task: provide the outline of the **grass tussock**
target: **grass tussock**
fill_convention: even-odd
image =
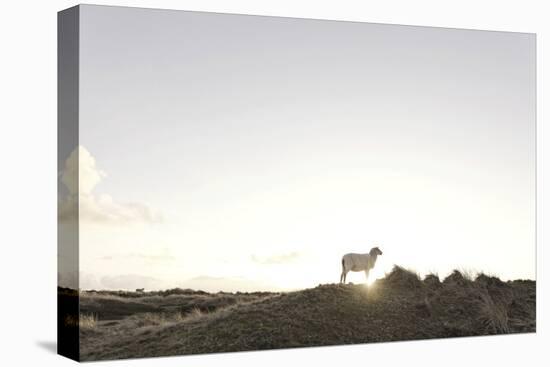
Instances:
[[[441,286],[441,282],[439,277],[437,274],[431,273],[426,275],[423,281],[426,286],[430,287],[434,288],[433,287],[437,288]]]
[[[402,288],[415,289],[422,288],[423,284],[419,276],[416,272],[403,268],[395,264],[391,272],[387,274],[383,280],[385,283],[393,287]]]
[[[78,316],[74,315],[66,315],[64,321],[64,325],[68,327],[78,327],[81,329],[93,329],[97,326],[98,322],[98,315],[91,313],[80,313]]]
[[[444,279],[443,282],[444,284],[449,285],[456,284],[462,286],[467,285],[470,281],[471,283],[471,279],[470,275],[466,275],[466,276],[461,272],[458,270],[453,270],[453,272]]]
[[[80,328],[87,329],[92,329],[96,327],[98,322],[98,317],[97,315],[92,313],[90,314],[85,314],[81,313],[79,316],[79,323]]]
[[[497,301],[484,291],[480,291],[479,298],[479,319],[488,334],[501,334],[510,332],[508,309],[505,303]]]

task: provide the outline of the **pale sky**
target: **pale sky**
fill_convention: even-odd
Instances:
[[[216,291],[294,289],[339,281],[341,256],[348,252],[367,252],[376,244],[384,251],[371,277],[382,277],[395,263],[423,273],[436,272],[443,277],[455,268],[489,273],[508,279],[535,277],[535,35],[529,34],[248,16],[96,6],[82,6],[80,22],[80,288],[148,288],[188,287]],[[354,283],[364,282],[363,273],[352,273],[347,278]]]

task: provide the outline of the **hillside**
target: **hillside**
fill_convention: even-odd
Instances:
[[[131,292],[85,292],[80,298],[81,326],[80,330],[81,360],[90,360],[221,352],[347,344],[512,333],[535,332],[536,283],[532,281],[503,282],[497,278],[480,275],[473,281],[456,271],[442,281],[436,276],[431,275],[422,280],[415,274],[396,266],[385,278],[378,280],[367,290],[364,285],[320,285],[315,288],[285,293],[223,293],[211,294],[199,291],[177,290],[139,294]]]

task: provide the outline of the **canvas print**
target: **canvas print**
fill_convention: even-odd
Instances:
[[[535,140],[535,34],[103,6],[81,5],[58,13],[58,113],[58,351],[64,356],[83,361],[307,347],[532,332],[536,331]]]

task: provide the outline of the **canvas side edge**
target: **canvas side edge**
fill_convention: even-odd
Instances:
[[[80,361],[79,332],[79,249],[78,181],[79,109],[79,34],[80,12],[79,5],[59,12],[57,21],[58,27],[57,71],[58,91],[57,99],[58,125],[58,248],[57,325],[57,350],[58,354],[77,361]]]

